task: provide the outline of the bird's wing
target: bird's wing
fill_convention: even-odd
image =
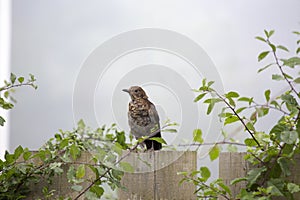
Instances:
[[[160,130],[159,116],[157,111],[155,107],[152,103],[150,103],[149,116],[151,120],[151,125],[152,125],[151,129],[154,129],[150,131],[153,132],[154,132],[158,130],[159,128]]]

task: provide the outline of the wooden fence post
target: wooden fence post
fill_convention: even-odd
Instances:
[[[245,152],[224,152],[220,154],[219,161],[219,176],[222,180],[223,179],[225,184],[230,185],[230,183],[233,179],[246,176],[247,172],[253,168],[250,163],[244,160]],[[292,181],[297,184],[300,184],[300,167],[299,169],[300,161],[300,156],[296,156],[295,161],[296,159],[296,163],[292,166],[290,170],[292,175],[288,177],[288,180]],[[246,187],[246,186],[245,182],[241,182],[233,186],[230,186],[230,188],[234,197],[239,193],[241,189]],[[294,194],[295,199],[300,199],[300,192],[297,192],[299,193]],[[278,200],[282,199],[281,197],[277,197],[273,200]],[[218,198],[222,200],[225,198]]]
[[[179,181],[184,177],[176,174],[179,172],[186,171],[190,172],[197,169],[197,152],[193,151],[154,151],[156,152],[138,153],[131,154],[123,161],[129,162],[135,169],[134,173],[125,173],[121,184],[125,186],[126,190],[119,189],[118,194],[118,199],[121,200],[188,200],[196,199],[194,192],[196,188],[193,184],[184,182],[183,184],[179,185]]]

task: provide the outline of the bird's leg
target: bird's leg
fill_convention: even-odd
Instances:
[[[144,152],[148,151],[147,150],[145,143],[144,142],[139,144],[141,148],[143,151]]]
[[[151,141],[151,148],[147,149],[146,148],[146,152],[154,152],[155,151],[153,143],[153,141]]]

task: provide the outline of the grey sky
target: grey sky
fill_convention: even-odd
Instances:
[[[104,42],[121,33],[142,28],[156,28],[170,30],[186,36],[197,43],[207,54],[214,63],[223,83],[225,90],[235,90],[262,100],[263,95],[256,92],[260,89],[264,90],[268,88],[277,90],[282,86],[269,82],[271,73],[267,72],[257,75],[257,69],[263,65],[257,63],[257,55],[267,47],[253,38],[258,35],[262,35],[264,29],[276,29],[274,40],[287,46],[295,47],[295,38],[290,32],[299,30],[300,16],[300,1],[294,0],[285,1],[275,0],[260,1],[256,0],[240,1],[236,0],[224,1],[176,1],[172,0],[162,1],[102,1],[46,0],[42,1],[26,0],[14,0],[12,6],[12,71],[19,75],[34,74],[38,80],[39,89],[35,91],[30,88],[19,89],[15,96],[19,100],[15,108],[11,113],[10,149],[14,148],[20,144],[34,150],[39,147],[59,129],[68,130],[75,126],[73,116],[72,102],[74,86],[82,66],[91,53]],[[154,95],[153,100],[159,104],[162,115],[174,120],[180,120],[179,114],[167,110],[179,110],[180,105],[171,93],[161,96],[164,92],[149,86],[149,93]],[[120,127],[128,130],[126,123],[126,113],[121,110],[113,111],[110,105],[102,113],[100,102],[103,94],[112,89],[107,86],[99,84],[95,96],[95,109],[96,116],[106,116],[116,112],[120,115]],[[166,66],[178,63],[174,58],[167,59],[167,55],[144,52],[144,55],[134,57],[120,63],[134,63],[138,67],[138,60],[144,56],[150,56]],[[115,104],[127,106],[129,98],[125,95],[117,99],[111,99]],[[205,117],[205,107],[199,106],[200,114],[203,118],[201,125],[207,130],[207,120],[211,119]],[[193,72],[189,68],[185,69],[183,65],[177,69],[188,74]],[[191,127],[180,131],[191,136],[190,131],[197,127]],[[118,79],[111,73],[111,78],[115,84],[120,84]],[[192,80],[191,85],[195,86],[200,85],[200,80]],[[115,118],[108,118],[99,122],[109,123]],[[219,133],[209,133],[213,139]],[[172,141],[172,136],[167,136],[168,142]],[[124,85],[131,82],[122,79]],[[168,104],[167,99],[171,99],[173,103]]]

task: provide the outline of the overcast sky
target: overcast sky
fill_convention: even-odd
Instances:
[[[219,89],[234,90],[263,100],[263,93],[257,91],[271,88],[277,90],[283,86],[270,82],[270,71],[257,75],[257,71],[263,64],[257,62],[257,55],[266,48],[262,43],[255,40],[255,36],[262,35],[264,29],[275,29],[274,41],[290,47],[294,50],[296,38],[290,33],[300,27],[300,1],[296,0],[282,1],[278,0],[216,1],[204,1],[200,0],[188,1],[143,1],[139,0],[125,1],[112,1],[46,0],[42,1],[26,0],[14,0],[12,4],[12,33],[11,70],[18,75],[34,74],[37,79],[38,91],[28,88],[19,89],[15,96],[19,100],[11,115],[10,150],[20,144],[34,150],[39,147],[59,129],[68,130],[72,129],[79,118],[83,117],[89,125],[94,126],[116,122],[120,128],[128,131],[127,120],[127,105],[130,98],[121,92],[121,88],[136,84],[143,85],[150,98],[157,106],[162,120],[169,118],[180,123],[179,131],[176,135],[164,134],[168,143],[180,143],[182,139],[189,139],[194,128],[199,127],[203,129],[209,140],[219,136],[218,127],[213,118],[205,116],[205,106],[193,104],[194,94],[188,89],[199,86],[203,77],[215,77]],[[142,50],[130,49],[130,45],[139,47],[138,38],[132,37],[131,31],[145,29],[167,31],[165,36],[158,36],[157,40],[168,41],[171,46],[166,52],[158,43],[155,47],[155,38],[149,31],[140,37],[153,38],[152,48],[148,49],[141,45]],[[185,59],[185,53],[178,53],[175,49],[186,44],[192,45],[186,50],[187,54],[195,57],[195,63],[190,59]],[[102,65],[103,60],[110,56],[113,58]],[[98,68],[87,68],[91,63]],[[198,58],[200,66],[194,66]],[[95,82],[91,82],[87,76],[91,76]],[[87,75],[83,75],[86,69]],[[171,40],[178,37],[178,40]]]

